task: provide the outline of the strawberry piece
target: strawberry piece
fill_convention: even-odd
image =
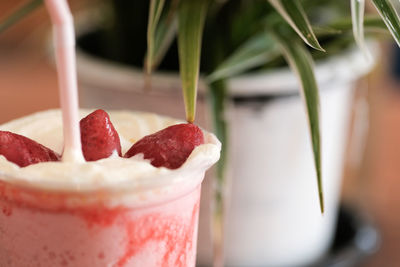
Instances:
[[[144,159],[149,159],[152,165],[156,167],[162,166],[171,169],[179,168],[186,160],[195,147],[204,143],[204,138],[202,130],[194,124],[178,124],[166,128],[153,134],[144,137],[135,143],[127,152],[124,157],[128,158],[140,153],[144,153]]]
[[[121,156],[121,146],[119,136],[113,125],[110,120],[109,115],[103,110],[100,109],[93,112],[84,118],[80,122],[81,138],[83,155],[87,161],[93,161],[110,157],[114,151],[117,151],[118,155]]]
[[[0,131],[0,155],[2,155],[8,160],[16,164],[21,167],[23,167],[41,162],[56,161],[60,161],[60,156],[56,153],[50,149],[26,137],[13,133],[6,131]]]

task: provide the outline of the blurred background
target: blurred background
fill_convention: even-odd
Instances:
[[[369,128],[364,142],[358,142],[364,135],[353,130],[348,133],[348,141],[345,162],[344,179],[342,185],[342,201],[357,210],[361,210],[377,227],[381,235],[381,241],[378,251],[361,264],[364,266],[397,266],[400,261],[400,254],[398,250],[400,246],[400,213],[396,210],[400,203],[400,100],[399,67],[400,61],[397,57],[400,53],[391,40],[379,43],[380,55],[377,64],[372,72],[357,82],[356,96],[353,105],[353,111],[359,110],[358,105],[362,99],[367,99],[369,110]],[[58,98],[57,79],[54,65],[49,58],[49,19],[45,9],[41,7],[12,28],[0,35],[0,124],[8,121],[34,112],[59,106]],[[1,0],[0,5],[0,18],[5,16],[25,1],[19,0]],[[71,7],[74,12],[82,10],[94,3],[90,0],[70,0]],[[358,116],[357,112],[353,112],[353,118]]]

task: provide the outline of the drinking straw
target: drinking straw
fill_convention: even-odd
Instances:
[[[84,161],[81,148],[81,144],[79,122],[79,112],[77,86],[75,49],[75,36],[73,22],[73,18],[66,0],[45,0],[46,7],[50,15],[53,26],[54,46],[58,78],[60,102],[62,113],[64,141],[64,149],[62,159],[63,161],[82,162]]]

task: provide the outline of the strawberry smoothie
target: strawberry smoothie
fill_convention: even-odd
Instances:
[[[121,141],[121,153],[116,151],[106,158],[92,161],[76,162],[66,162],[48,161],[21,167],[0,155],[0,266],[14,267],[37,266],[72,266],[76,267],[127,266],[154,267],[159,266],[189,267],[195,265],[196,242],[200,191],[201,184],[205,171],[219,159],[220,143],[212,134],[204,132],[204,143],[195,147],[186,160],[180,167],[174,169],[153,166],[144,153],[139,153],[129,158],[120,157],[136,142],[142,137],[179,122],[173,119],[158,116],[153,114],[115,111],[109,114]],[[50,110],[19,119],[0,126],[0,131],[7,131],[26,136],[52,150],[58,154],[62,154],[63,141],[61,112],[57,110]],[[87,116],[88,111],[81,111],[81,117]]]

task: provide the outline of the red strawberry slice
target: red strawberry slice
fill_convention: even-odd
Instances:
[[[204,143],[204,138],[202,130],[194,124],[178,124],[166,128],[153,134],[144,137],[135,143],[127,152],[124,157],[129,158],[137,154],[142,153],[144,154],[144,158],[150,160],[152,165],[156,167],[162,166],[167,168],[174,169],[179,168],[186,160],[195,147]]]
[[[93,161],[110,157],[115,150],[121,157],[121,146],[119,136],[113,125],[110,120],[109,115],[103,110],[100,109],[93,112],[84,118],[80,122],[81,138],[83,155],[87,161]]]
[[[60,156],[56,153],[50,149],[26,137],[6,131],[0,131],[0,155],[2,155],[8,160],[22,167],[41,162],[54,161],[60,161]]]

